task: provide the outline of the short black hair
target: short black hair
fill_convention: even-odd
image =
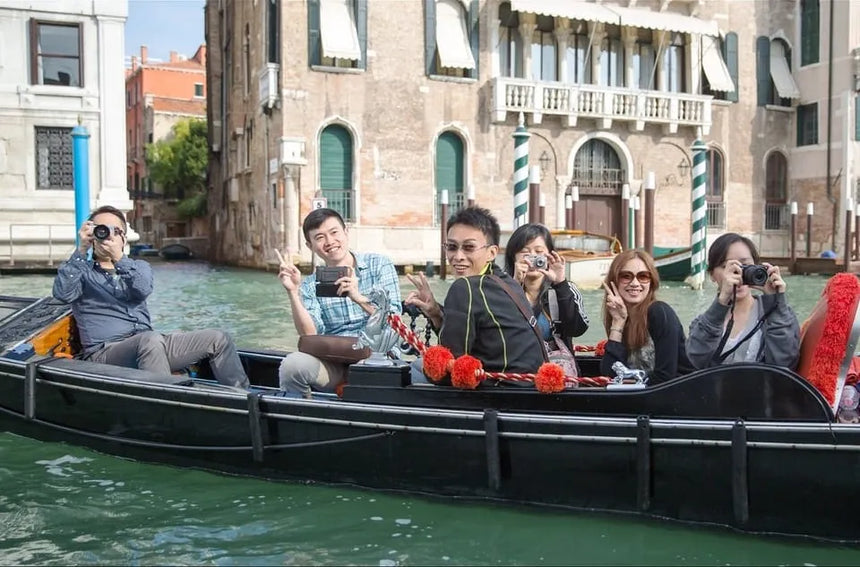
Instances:
[[[320,208],[314,210],[306,216],[303,222],[302,229],[305,238],[308,242],[310,239],[309,235],[310,231],[319,228],[328,218],[336,218],[342,227],[345,228],[345,223],[341,215],[336,211],[330,208]]]
[[[457,224],[468,226],[479,230],[484,234],[489,245],[499,245],[500,241],[500,227],[498,222],[494,215],[487,209],[476,206],[471,206],[459,210],[452,215],[448,221],[448,229]]]
[[[123,229],[126,233],[128,229],[127,224],[125,217],[123,212],[117,208],[109,205],[105,205],[97,208],[90,213],[88,220],[92,221],[94,217],[103,214],[111,214],[115,216],[121,220]]]
[[[550,231],[546,226],[536,223],[528,223],[516,229],[509,239],[505,248],[505,270],[509,275],[513,276],[515,272],[516,254],[522,250],[528,243],[538,237],[542,237],[545,241],[548,252],[554,252],[554,245]]]
[[[707,270],[710,274],[717,268],[723,266],[726,260],[729,248],[736,242],[741,242],[749,248],[754,264],[760,264],[760,258],[757,250],[753,242],[748,238],[736,233],[731,232],[723,234],[712,243],[708,253],[708,263]]]

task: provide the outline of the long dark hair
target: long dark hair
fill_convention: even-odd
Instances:
[[[605,280],[606,285],[611,288],[611,281],[618,285],[619,275],[625,265],[631,260],[637,258],[643,262],[651,276],[651,281],[647,295],[641,303],[633,306],[628,306],[628,316],[623,335],[623,342],[628,349],[640,348],[647,343],[649,335],[647,325],[647,317],[648,309],[656,299],[655,295],[660,283],[658,272],[651,256],[646,252],[634,249],[624,251],[615,257],[610,267]],[[604,326],[608,337],[612,322],[612,318],[604,300],[603,308]]]
[[[504,260],[505,270],[512,278],[515,274],[516,254],[520,252],[526,245],[536,238],[540,237],[544,239],[548,252],[554,251],[554,245],[551,233],[547,227],[541,224],[533,223],[528,223],[517,228],[510,237],[505,248]]]

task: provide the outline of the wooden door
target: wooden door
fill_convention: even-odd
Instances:
[[[584,195],[576,205],[576,229],[621,238],[621,220],[620,197],[612,195]]]

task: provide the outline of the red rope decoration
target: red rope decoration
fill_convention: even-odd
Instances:
[[[812,363],[806,379],[819,390],[831,406],[836,402],[837,380],[840,366],[846,353],[848,339],[853,322],[855,309],[850,309],[855,303],[860,292],[860,282],[855,274],[841,273],[833,276],[827,284],[822,294],[827,300],[827,308],[822,333],[815,347],[812,357]]]
[[[484,379],[494,379],[527,382],[532,382],[541,393],[557,393],[568,387],[588,386],[597,387],[605,387],[611,380],[607,377],[567,377],[560,366],[550,363],[543,364],[537,373],[492,372],[484,370],[481,361],[469,355],[464,355],[455,359],[450,350],[440,345],[427,347],[415,333],[395,314],[390,314],[388,320],[391,327],[423,357],[423,372],[433,382],[439,383],[450,374],[453,386],[464,389],[475,389]],[[603,352],[602,348],[607,341],[603,340],[595,346],[579,345],[575,347],[577,352],[593,352],[602,356]]]

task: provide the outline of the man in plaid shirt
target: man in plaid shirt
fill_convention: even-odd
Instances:
[[[387,257],[377,254],[352,252],[349,248],[348,230],[340,213],[328,208],[313,210],[302,223],[307,246],[322,259],[327,267],[347,267],[347,275],[336,280],[338,297],[317,297],[316,292],[316,275],[312,274],[302,279],[298,268],[289,260],[278,255],[281,263],[278,276],[289,297],[293,320],[299,335],[331,335],[358,336],[376,307],[366,298],[373,288],[380,288],[386,292],[393,307],[399,313],[402,306],[398,279],[393,263]],[[285,357],[279,369],[280,389],[310,397],[312,390],[332,391],[347,378],[348,365],[319,359],[306,353],[294,352]]]

